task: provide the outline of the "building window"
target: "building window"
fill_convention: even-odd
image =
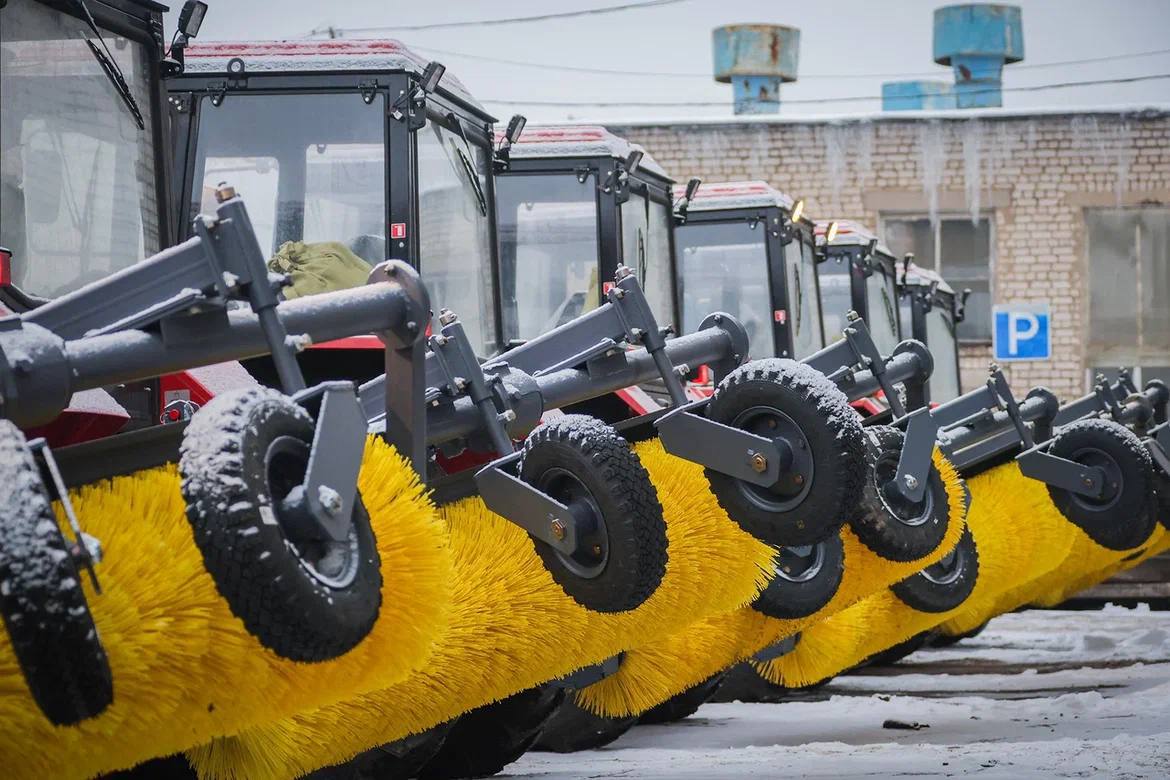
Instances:
[[[1114,377],[1118,366],[1129,367],[1138,386],[1150,380],[1170,378],[1170,302],[1166,299],[1170,288],[1170,208],[1137,208],[1133,209],[1091,209],[1084,212],[1087,235],[1089,312],[1087,351],[1090,384],[1098,372]]]
[[[897,257],[913,252],[916,264],[937,271],[958,294],[965,289],[971,289],[964,321],[957,326],[957,334],[960,341],[985,343],[991,341],[991,302],[992,230],[990,217],[984,215],[973,222],[968,214],[942,215],[932,222],[927,216],[900,215],[881,217],[884,240]]]

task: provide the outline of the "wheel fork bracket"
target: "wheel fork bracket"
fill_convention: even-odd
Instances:
[[[579,534],[578,521],[568,507],[521,479],[513,471],[524,453],[517,451],[491,462],[475,474],[475,482],[479,493],[485,504],[490,510],[523,529],[533,537],[548,544],[561,553],[569,555],[577,551]]]
[[[916,503],[922,500],[926,490],[933,451],[938,434],[938,426],[931,416],[929,408],[925,407],[912,412],[907,418],[905,439],[894,480],[886,487],[907,500]]]
[[[711,399],[700,399],[675,408],[653,422],[665,450],[673,455],[752,484],[764,487],[775,485],[782,474],[790,468],[793,461],[793,452],[789,444],[781,437],[770,439],[710,420],[699,413]]]
[[[334,541],[345,541],[352,526],[352,516],[357,494],[357,482],[363,457],[367,427],[366,419],[352,383],[340,381],[322,383],[293,396],[293,400],[301,406],[307,406],[321,398],[304,483],[300,486],[301,494],[297,498],[323,531]]]
[[[1103,470],[1097,467],[1083,465],[1051,454],[1042,449],[1043,445],[1039,445],[1019,455],[1017,461],[1022,474],[1051,486],[1092,498],[1099,498],[1103,495],[1105,478]]]

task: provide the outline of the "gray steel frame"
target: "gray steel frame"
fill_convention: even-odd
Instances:
[[[312,342],[371,332],[379,333],[387,344],[388,365],[395,354],[399,365],[422,377],[422,351],[417,349],[430,303],[413,269],[393,261],[380,265],[371,276],[372,282],[392,282],[282,303],[277,295],[286,278],[269,272],[244,206],[229,187],[220,190],[216,216],[197,218],[195,238],[25,314],[0,319],[0,414],[25,427],[48,422],[66,408],[74,392],[153,377],[196,366],[262,354],[273,354],[284,391],[316,417],[316,426],[305,481],[281,506],[294,520],[313,524],[334,540],[347,538],[367,425],[351,383],[331,382],[307,389],[295,355]],[[386,386],[382,400],[391,418],[415,401],[408,381]],[[53,461],[45,445],[38,447],[46,464]],[[408,438],[422,434],[413,429],[394,433]],[[248,307],[229,311],[230,302],[245,302]],[[419,413],[405,422],[422,420]]]

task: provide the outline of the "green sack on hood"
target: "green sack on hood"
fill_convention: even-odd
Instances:
[[[289,299],[361,286],[365,284],[372,267],[341,242],[325,242],[309,243],[290,241],[283,244],[267,264],[271,271],[289,275],[293,284],[283,290],[284,298]]]

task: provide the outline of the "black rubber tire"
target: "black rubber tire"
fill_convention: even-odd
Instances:
[[[545,725],[561,705],[565,697],[564,689],[549,685],[544,685],[522,691],[498,702],[479,707],[461,716],[457,719],[437,752],[425,763],[418,775],[425,780],[450,780],[454,778],[484,777],[494,775],[519,758],[533,746]]]
[[[0,613],[31,696],[47,719],[56,726],[72,725],[102,713],[113,700],[113,684],[110,666],[88,606],[79,572],[57,522],[42,474],[22,432],[8,420],[0,421]]]
[[[957,635],[952,635],[941,632],[933,632],[928,642],[928,646],[936,648],[944,648],[952,646],[966,639],[972,638],[980,634],[986,629],[988,622],[984,622],[971,630]]]
[[[1156,519],[1165,528],[1170,529],[1170,477],[1155,462],[1152,466],[1154,493],[1153,511],[1156,515]]]
[[[584,607],[597,612],[614,613],[635,609],[654,593],[666,572],[668,545],[663,511],[649,476],[631,447],[612,427],[596,419],[580,415],[565,415],[538,426],[526,439],[520,466],[521,479],[546,491],[556,499],[583,507],[583,512],[599,521],[598,527],[586,533],[578,554],[571,559],[541,540],[532,540],[546,568],[568,596]]]
[[[840,534],[834,534],[826,539],[803,548],[812,548],[809,555],[789,560],[783,558],[785,551],[796,553],[804,551],[785,548],[778,552],[775,560],[776,574],[752,604],[754,609],[768,616],[781,619],[790,619],[806,617],[820,610],[832,600],[842,581],[845,564],[844,557],[844,546]],[[794,571],[794,567],[807,566],[803,571]]]
[[[369,518],[359,496],[353,512],[351,532],[345,544],[293,538],[281,521],[277,506],[288,490],[302,480],[315,423],[306,411],[276,390],[249,387],[217,396],[194,415],[182,443],[180,469],[187,514],[206,567],[234,614],[261,643],[283,657],[302,662],[321,662],[340,656],[358,644],[374,626],[381,604],[380,560]],[[305,447],[291,455],[271,447],[277,440]]]
[[[366,751],[343,764],[322,768],[305,776],[306,780],[407,780],[418,777],[424,766],[440,749],[458,719],[443,723],[424,731]]]
[[[1111,550],[1124,551],[1139,547],[1149,538],[1156,522],[1152,509],[1152,460],[1138,437],[1130,430],[1113,422],[1095,418],[1076,421],[1061,429],[1054,438],[1049,449],[1050,454],[1080,463],[1103,466],[1108,474],[1107,497],[1099,501],[1048,485],[1048,492],[1054,504],[1065,517],[1084,531],[1093,541]]]
[[[721,672],[653,707],[640,716],[639,725],[667,724],[683,720],[696,713],[698,709],[714,695],[723,682],[725,674]]]
[[[858,539],[879,556],[896,562],[910,562],[921,558],[936,550],[945,538],[949,523],[950,504],[945,485],[936,467],[932,463],[927,476],[927,485],[923,500],[918,506],[902,507],[889,499],[883,490],[886,480],[893,477],[905,437],[900,430],[886,426],[874,426],[867,429],[877,443],[877,455],[872,455],[865,470],[863,498],[860,509],[850,524]]]
[[[887,649],[874,654],[863,661],[857,668],[861,668],[873,666],[889,666],[895,664],[925,646],[930,636],[930,632],[925,631],[917,634],[902,642]]]
[[[795,476],[782,476],[776,488],[762,488],[707,468],[705,474],[721,506],[743,529],[764,542],[778,546],[797,546],[811,544],[833,535],[847,519],[855,514],[861,499],[865,460],[862,421],[841,391],[829,379],[809,366],[787,359],[771,358],[749,362],[733,371],[718,385],[706,410],[709,418],[721,424],[744,428],[763,436],[778,420],[786,425],[794,425],[802,434],[811,454],[812,476],[797,485]]]
[[[579,706],[569,694],[546,724],[533,749],[544,752],[569,753],[600,748],[614,742],[639,722],[636,716],[617,718],[598,716]]]
[[[979,570],[979,559],[977,547],[969,529],[965,529],[954,550],[941,561],[890,587],[893,594],[906,605],[918,611],[929,613],[943,613],[961,606],[971,594],[975,586]]]
[[[773,683],[761,676],[749,662],[741,662],[725,672],[722,683],[709,699],[709,701],[719,703],[743,702],[748,703],[774,703],[784,701],[790,697],[792,689]]]

